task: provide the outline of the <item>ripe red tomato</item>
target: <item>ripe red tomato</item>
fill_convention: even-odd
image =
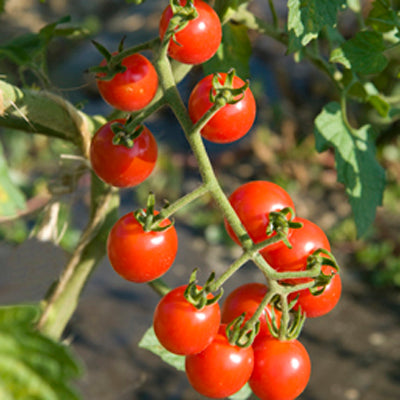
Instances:
[[[242,388],[249,378],[252,372],[254,359],[252,346],[243,348],[230,344],[225,333],[226,325],[222,324],[212,343],[206,349],[199,353],[186,356],[185,363],[186,374],[191,385],[196,391],[205,396],[213,398],[223,398],[232,395]]]
[[[123,73],[118,73],[110,80],[105,80],[97,79],[97,83],[98,89],[101,95],[106,102],[115,108],[124,111],[131,112],[139,110],[148,105],[155,95],[158,87],[158,77],[155,69],[149,60],[140,54],[134,54],[124,58],[121,64],[127,68]],[[105,65],[105,59],[100,65]],[[98,77],[103,76],[99,72]]]
[[[236,141],[245,135],[250,129],[255,119],[256,111],[256,105],[254,97],[250,89],[246,88],[243,99],[234,104],[227,104],[220,109],[207,123],[201,131],[201,135],[206,139],[212,142],[219,143],[228,143]],[[210,74],[198,82],[192,91],[189,98],[188,109],[191,120],[195,123],[211,108],[213,104],[210,100],[210,93],[212,89],[212,83],[213,75]],[[233,88],[238,88],[244,85],[243,80],[236,76],[233,78]],[[218,78],[221,85],[226,81],[227,73],[220,73]]]
[[[188,64],[199,64],[204,62],[211,58],[216,52],[221,42],[222,34],[221,24],[217,13],[206,2],[199,0],[194,0],[194,6],[197,10],[198,16],[194,19],[188,22],[184,28],[175,33],[174,37],[170,41],[168,51],[170,57],[180,62]],[[160,37],[162,40],[168,27],[169,22],[173,15],[173,12],[169,4],[162,14],[159,26],[159,31]],[[181,1],[182,6],[186,4],[186,1]]]
[[[110,262],[115,271],[126,280],[138,283],[149,282],[163,275],[171,266],[176,256],[178,244],[177,234],[174,226],[171,226],[165,230],[159,232],[151,231],[145,232],[142,226],[137,220],[132,212],[125,215],[118,220],[112,228],[109,234],[107,244],[107,251]],[[167,218],[160,223],[161,227],[166,226],[171,223]]]
[[[223,304],[221,310],[221,317],[222,323],[229,323],[242,314],[245,313],[245,322],[252,316],[268,291],[268,287],[262,283],[252,282],[254,283],[249,283],[239,286],[228,295]],[[272,311],[272,306],[267,304],[259,320],[260,322],[260,329],[257,338],[265,336],[271,336],[266,319],[267,318],[271,323]],[[276,322],[279,328],[281,316],[281,312],[276,309],[274,310]]]
[[[98,130],[93,137],[90,148],[90,159],[93,170],[104,182],[117,187],[130,187],[138,185],[142,182],[150,175],[154,168],[157,160],[158,149],[156,140],[148,128],[143,126],[143,129],[139,136],[135,139],[133,147],[129,148],[123,145],[114,145],[112,141],[115,136],[111,128],[112,123],[119,123],[123,124],[126,122],[123,118],[117,120],[109,121]]]
[[[293,247],[290,250],[286,245],[275,249],[265,248],[262,253],[267,262],[275,269],[278,271],[298,271],[306,269],[308,256],[316,250],[321,248],[330,251],[331,249],[328,239],[321,228],[307,219],[296,217],[293,221],[302,223],[303,227],[296,229],[291,229],[291,235],[289,241]]]
[[[156,336],[162,345],[168,350],[173,353],[181,355],[185,355],[198,353],[206,348],[214,338],[218,331],[220,324],[220,308],[218,303],[204,306],[202,309],[198,309],[184,298],[184,293],[187,286],[183,285],[172,290],[161,299],[154,312],[153,325]],[[213,295],[209,293],[208,298],[213,298]]]
[[[290,294],[288,300],[291,301],[298,296],[298,300],[294,308],[296,310],[300,307],[307,317],[312,318],[323,316],[330,312],[337,304],[340,298],[342,289],[341,276],[337,273],[336,273],[320,295],[314,295],[307,289],[295,292]],[[335,272],[334,268],[323,264],[322,268],[322,272],[328,275]]]
[[[281,187],[271,182],[265,181],[251,181],[240,186],[229,196],[229,200],[250,237],[256,244],[271,237],[275,234],[268,236],[266,232],[269,222],[268,214],[272,211],[279,211],[287,207],[290,207],[295,210],[293,201],[287,192]],[[225,218],[225,227],[229,235],[236,243],[240,244],[239,240],[228,223]],[[286,247],[282,241],[270,245],[261,252],[262,253],[268,249]]]
[[[261,400],[293,400],[299,396],[304,390],[308,383],[311,371],[311,363],[308,353],[302,344],[297,340],[287,341],[283,341],[270,337],[266,337],[262,340],[257,340],[253,346],[254,352],[254,367],[253,372],[249,380],[250,387],[256,396]]]

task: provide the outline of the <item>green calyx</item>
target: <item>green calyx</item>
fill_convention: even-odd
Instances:
[[[245,92],[249,86],[249,82],[247,80],[241,87],[237,88],[233,88],[233,81],[236,74],[234,69],[231,69],[227,74],[225,81],[221,83],[220,80],[221,76],[217,73],[214,74],[212,80],[212,89],[210,92],[210,101],[217,104],[222,106],[226,104],[234,104],[242,100],[245,94]]]
[[[184,29],[190,21],[198,17],[198,13],[195,7],[194,8],[193,0],[187,0],[183,6],[179,0],[170,0],[170,5],[173,15],[169,22],[169,24],[166,32],[164,38],[165,41],[169,41],[171,39],[179,45],[174,36],[178,32]]]
[[[226,328],[226,335],[228,339],[230,344],[238,346],[243,348],[248,347],[253,343],[254,339],[259,332],[260,328],[260,321],[258,320],[254,322],[249,321],[245,322],[245,312],[228,324]]]
[[[310,289],[311,293],[316,296],[322,294],[327,286],[330,282],[333,277],[339,272],[339,266],[335,258],[331,252],[323,248],[317,250],[310,255],[307,260],[307,270],[314,269],[318,267],[320,272],[314,279],[314,285]],[[334,271],[329,274],[325,274],[322,270],[322,265],[327,265],[332,267]]]
[[[155,213],[155,198],[154,194],[150,192],[147,201],[147,205],[145,209],[141,209],[134,211],[134,215],[136,219],[141,225],[146,233],[151,231],[156,232],[161,232],[166,230],[173,226],[174,222],[173,220],[169,223],[165,225],[161,226],[160,224],[165,220],[161,213]]]
[[[211,273],[208,279],[203,287],[199,288],[197,284],[197,268],[192,273],[187,287],[184,294],[186,300],[199,310],[205,307],[213,304],[219,301],[223,294],[223,290],[224,289],[220,288],[218,293],[214,296],[210,297],[209,295],[212,291],[213,284],[215,280],[215,272]]]
[[[280,340],[288,340],[288,341],[296,339],[300,334],[306,320],[306,316],[299,307],[297,311],[293,309],[297,301],[297,298],[288,303],[286,295],[279,297],[278,301],[275,301],[274,305],[271,309],[271,321],[266,317],[266,321],[270,332],[272,336]],[[279,324],[279,327],[278,325],[274,309],[274,307],[282,312]]]
[[[275,233],[280,236],[287,247],[292,248],[290,243],[287,238],[290,229],[298,229],[302,227],[302,223],[294,222],[293,221],[295,214],[292,208],[288,207],[276,212],[274,211],[269,213],[269,221],[266,233],[269,236]]]
[[[132,131],[127,128],[127,125],[118,122],[114,122],[116,123],[111,124],[111,130],[113,131],[114,135],[112,142],[115,145],[120,145],[124,146],[131,149],[134,145],[135,139],[140,136],[143,131],[144,127],[141,125],[135,127]]]
[[[122,65],[120,59],[118,62],[114,61],[116,55],[111,54],[103,45],[96,41],[92,40],[93,44],[96,48],[103,56],[106,61],[106,65],[102,66],[102,65],[89,68],[89,72],[96,74],[96,80],[103,80],[108,81],[114,78],[115,74],[122,73],[126,70],[126,67]],[[120,42],[117,55],[123,50],[123,45],[124,37]]]

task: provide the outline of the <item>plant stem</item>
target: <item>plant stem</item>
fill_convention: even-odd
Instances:
[[[213,292],[218,290],[237,270],[245,263],[251,259],[251,257],[247,252],[243,252],[241,256],[236,259],[225,271],[225,272],[221,274],[219,278],[215,280],[209,290]]]
[[[56,284],[48,294],[43,302],[41,316],[38,322],[37,327],[40,331],[56,339],[60,338],[65,327],[75,310],[77,306],[80,295],[88,278],[105,254],[107,236],[112,224],[117,220],[117,210],[119,203],[119,197],[116,191],[105,184],[92,173],[91,208],[90,221],[82,234],[76,249],[72,255],[63,272]]]
[[[184,207],[198,198],[208,193],[208,189],[206,185],[202,184],[202,185],[192,191],[169,205],[161,210],[159,215],[162,220],[169,217]],[[157,220],[157,224],[159,223]]]
[[[273,25],[276,30],[277,30],[279,26],[279,22],[275,7],[273,0],[268,0],[269,5],[273,20]]]

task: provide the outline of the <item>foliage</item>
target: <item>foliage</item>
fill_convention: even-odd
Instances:
[[[29,305],[0,307],[0,390],[1,398],[5,400],[30,399],[44,400],[67,399],[74,400],[80,398],[70,384],[70,380],[75,378],[81,373],[81,369],[70,353],[67,346],[52,340],[35,330],[34,324],[39,315],[39,307]]]

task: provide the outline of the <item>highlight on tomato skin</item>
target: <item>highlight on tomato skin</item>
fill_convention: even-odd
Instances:
[[[249,379],[253,370],[254,360],[253,348],[250,346],[245,348],[230,344],[225,333],[226,329],[226,324],[221,324],[219,331],[209,346],[200,353],[189,355],[185,357],[185,369],[187,377],[191,385],[196,391],[204,396],[212,398],[224,398],[232,395],[241,389]]]
[[[193,4],[197,11],[198,15],[195,19],[189,21],[185,27],[175,33],[174,37],[169,41],[168,53],[170,57],[182,63],[189,64],[200,64],[210,59],[217,51],[221,42],[222,36],[222,32],[221,23],[217,14],[211,6],[202,0],[194,0]],[[159,25],[159,35],[162,40],[164,37],[170,20],[173,16],[173,12],[169,4],[164,10],[161,17]],[[187,1],[180,1],[181,5],[185,5]]]
[[[127,69],[123,72],[118,73],[110,80],[96,79],[98,89],[103,99],[111,106],[119,110],[128,112],[139,111],[148,105],[154,97],[158,88],[158,75],[152,63],[145,57],[138,52],[124,58],[121,63]],[[100,65],[104,66],[107,61],[103,60]],[[102,73],[98,73],[98,78],[102,77]]]
[[[148,178],[155,168],[158,152],[158,148],[156,140],[150,130],[145,126],[142,127],[142,131],[134,140],[133,146],[129,148],[122,144],[113,144],[114,134],[111,125],[117,123],[124,125],[126,121],[125,119],[116,119],[108,122],[101,127],[95,134],[92,139],[90,147],[90,160],[92,168],[96,175],[105,182],[113,186],[123,188],[136,186]]]
[[[121,217],[113,226],[108,236],[107,245],[107,252],[109,260],[113,268],[120,276],[129,281],[137,283],[142,283],[149,282],[160,277],[167,272],[174,262],[178,248],[178,239],[175,227],[172,225],[170,220],[166,219],[161,222],[159,226],[164,227],[170,225],[167,229],[160,231],[144,231],[142,226],[137,220],[134,213],[130,212]],[[158,211],[153,212],[157,215]]]
[[[175,354],[182,355],[195,354],[205,349],[213,340],[219,329],[221,319],[220,314],[220,308],[218,302],[207,305],[199,309],[187,301],[184,295],[187,285],[182,285],[170,291],[161,299],[156,307],[153,318],[153,323],[154,331],[160,343],[169,351]],[[214,297],[210,292],[207,296],[208,300]],[[201,289],[199,285],[197,288]]]
[[[256,115],[256,102],[249,86],[245,91],[242,99],[233,104],[225,104],[206,124],[201,131],[202,137],[211,142],[224,144],[233,142],[240,139],[248,133],[254,123]],[[198,82],[193,89],[190,95],[188,105],[188,109],[191,120],[195,123],[211,108],[213,104],[210,99],[210,94],[212,87],[213,74],[210,74]],[[236,89],[245,85],[245,82],[239,77],[235,75],[233,78],[233,88]],[[218,79],[221,84],[225,83],[227,77],[227,73],[218,73]]]
[[[255,341],[253,345],[254,355],[254,366],[252,374],[249,380],[249,386],[257,397],[261,400],[295,400],[305,389],[309,381],[311,373],[311,362],[307,351],[303,345],[297,339],[291,340],[281,340],[270,337],[264,337],[263,339]]]

